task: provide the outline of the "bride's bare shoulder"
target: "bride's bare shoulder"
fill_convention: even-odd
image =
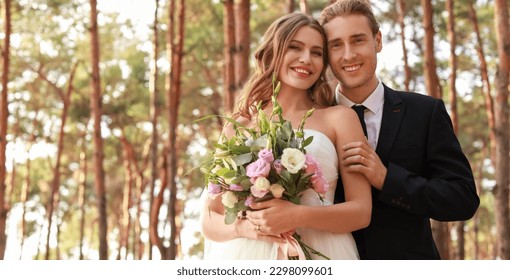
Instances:
[[[342,105],[335,105],[333,106],[328,107],[321,109],[319,109],[323,112],[323,117],[327,119],[339,121],[344,120],[349,121],[357,117],[355,112],[350,108],[346,106]]]

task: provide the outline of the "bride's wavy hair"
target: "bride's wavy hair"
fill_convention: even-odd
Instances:
[[[283,58],[287,50],[292,39],[299,29],[305,26],[310,27],[319,32],[323,40],[323,68],[319,78],[308,90],[308,94],[315,103],[324,106],[329,106],[334,104],[334,96],[330,88],[327,83],[325,74],[328,64],[327,47],[327,41],[325,32],[317,20],[312,17],[302,13],[298,12],[286,15],[278,19],[270,25],[263,37],[263,41],[255,52],[256,67],[255,72],[248,81],[242,90],[238,105],[237,111],[233,116],[241,116],[251,120],[251,118],[256,112],[256,106],[261,100],[263,109],[270,103],[273,92],[272,85],[272,74],[278,72],[282,64]]]

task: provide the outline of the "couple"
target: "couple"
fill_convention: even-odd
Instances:
[[[275,71],[281,84],[278,101],[282,107],[284,118],[297,125],[305,112],[314,106],[315,112],[306,122],[305,133],[315,138],[306,151],[315,156],[331,186],[323,203],[313,191],[303,193],[300,206],[277,198],[252,204],[246,219],[239,219],[231,225],[224,225],[221,197],[215,199],[205,198],[201,219],[205,243],[205,259],[277,259],[282,256],[278,249],[284,241],[279,234],[295,229],[306,244],[332,259],[440,259],[432,234],[429,219],[444,221],[467,220],[473,216],[479,203],[470,166],[453,131],[450,119],[443,102],[423,95],[392,90],[380,82],[376,76],[377,54],[382,50],[382,35],[370,5],[364,0],[340,0],[323,10],[320,21],[299,13],[284,16],[273,23],[265,34],[263,43],[256,52],[257,70],[245,88],[239,108],[235,116],[238,121],[246,125],[255,124],[254,106],[261,100],[268,110],[272,93],[271,76]],[[325,71],[328,63],[339,84],[333,94],[325,81]],[[234,133],[231,127],[226,127],[223,132],[228,136]],[[359,115],[349,107],[362,105]]]

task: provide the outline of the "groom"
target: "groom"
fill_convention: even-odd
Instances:
[[[336,89],[337,102],[346,106],[361,105],[360,120],[365,127],[369,145],[361,143],[350,143],[345,146],[344,164],[350,172],[359,172],[365,175],[372,185],[373,207],[371,222],[367,228],[353,233],[362,259],[440,259],[432,234],[430,219],[441,221],[469,220],[478,208],[479,200],[470,166],[453,131],[452,124],[442,100],[419,94],[393,90],[376,78],[377,55],[382,49],[382,36],[377,22],[368,1],[358,0],[340,0],[323,10],[320,20],[327,34],[330,67],[339,84]],[[343,186],[338,186],[336,201],[344,201]]]

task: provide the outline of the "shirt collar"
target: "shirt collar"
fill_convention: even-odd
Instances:
[[[357,105],[363,105],[373,113],[375,114],[382,108],[384,100],[384,89],[383,85],[379,79],[378,84],[376,88],[368,97],[363,103]],[[340,85],[337,85],[335,92],[337,104],[340,104],[346,106],[351,107],[356,104],[343,95],[339,90]]]

